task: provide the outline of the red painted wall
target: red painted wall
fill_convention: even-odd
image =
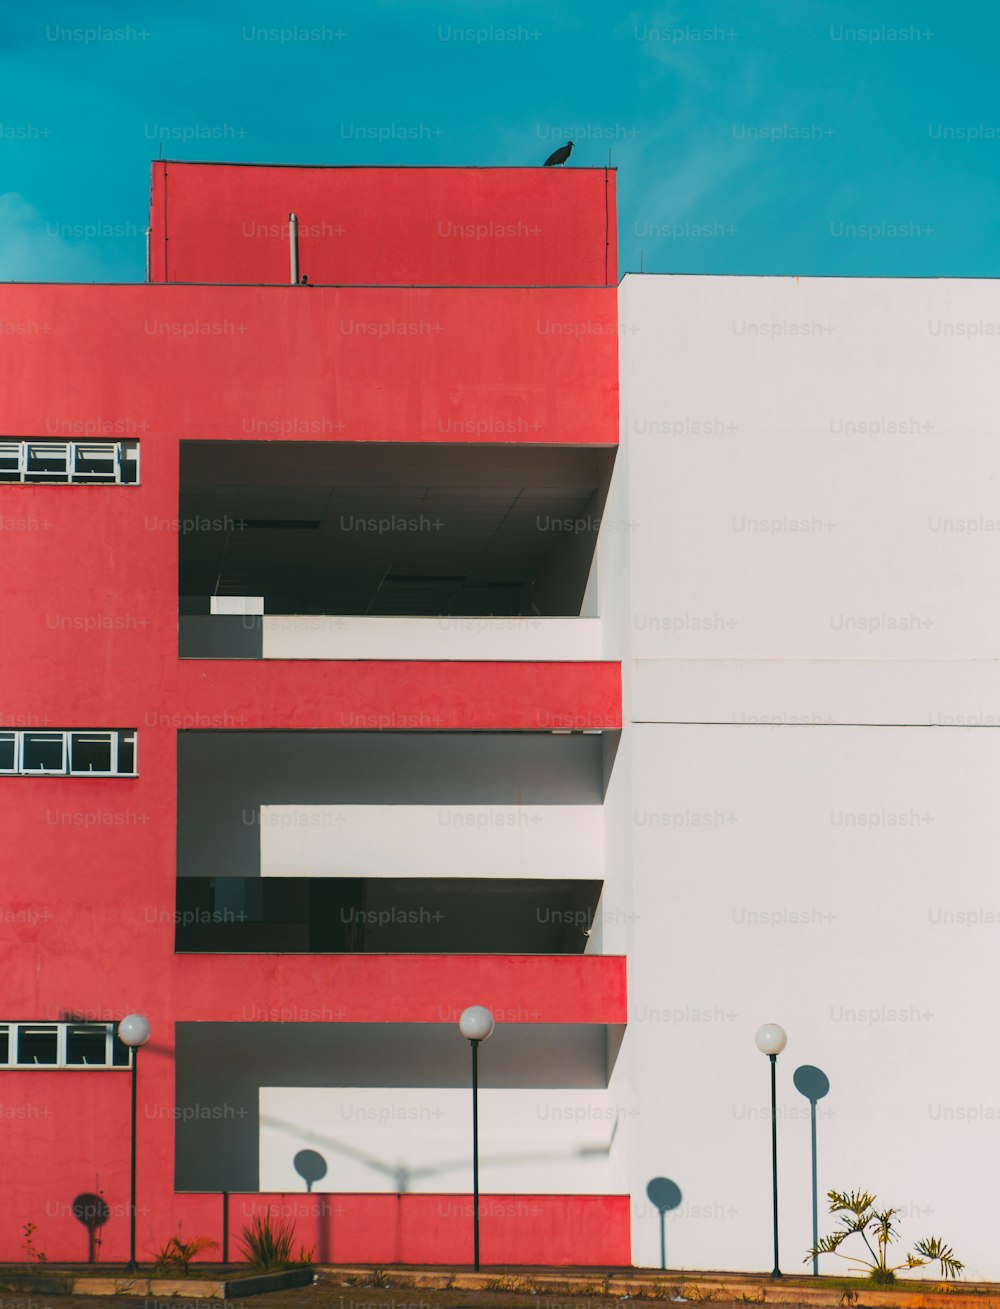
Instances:
[[[228,287],[0,286],[0,318],[23,328],[0,342],[0,434],[8,436],[125,436],[142,442],[142,484],[134,488],[0,485],[0,547],[4,564],[4,621],[0,652],[0,726],[139,728],[139,777],[132,779],[0,778],[0,1019],[115,1021],[131,1009],[149,1014],[155,1035],[140,1057],[139,1249],[144,1255],[183,1224],[184,1235],[220,1233],[219,1198],[173,1193],[175,1021],[242,1020],[236,1009],[335,1008],[335,1021],[438,1021],[442,981],[456,1006],[486,997],[505,1021],[625,1022],[625,960],[601,958],[175,956],[176,734],[185,729],[369,728],[540,730],[621,726],[620,668],[615,664],[178,661],[177,654],[178,441],[191,438],[523,442],[614,445],[618,424],[616,290],[419,290]],[[112,1210],[101,1258],[127,1254],[128,1076],[124,1071],[0,1071],[0,1126],[5,1146],[0,1258],[19,1258],[24,1222],[37,1223],[36,1246],[55,1260],[84,1257],[86,1234],[68,1207],[79,1192],[101,1190]],[[628,1258],[627,1199],[531,1198],[546,1214],[484,1216],[484,1258],[510,1262]],[[381,1257],[466,1259],[463,1221],[431,1216],[432,1197],[335,1197],[348,1215],[321,1237],[352,1258],[376,1258],[383,1214],[394,1213],[393,1243]],[[569,187],[577,183],[540,174],[538,186]],[[413,334],[381,327],[430,323]]]
[[[440,289],[12,285],[0,287],[0,315],[5,323],[25,325],[22,334],[3,337],[0,349],[0,433],[25,436],[96,436],[365,441],[616,444],[618,427],[616,290],[611,289]]]
[[[313,282],[344,285],[535,286],[613,285],[617,284],[615,171],[601,168],[386,168],[265,166],[157,161],[152,164],[151,230],[151,281],[210,283],[288,283],[290,275],[288,217],[294,211],[299,219],[300,270]]]

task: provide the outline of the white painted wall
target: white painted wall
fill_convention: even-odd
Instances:
[[[644,1192],[654,1173],[674,1179],[685,1199],[668,1221],[668,1257],[674,1267],[771,1267],[769,1068],[752,1041],[759,1023],[782,1022],[790,1041],[778,1064],[782,1267],[801,1272],[810,1236],[808,1103],[791,1085],[798,1064],[818,1064],[833,1083],[819,1120],[820,1189],[867,1187],[898,1207],[904,1239],[943,1235],[977,1277],[1000,1277],[1000,1251],[981,1179],[1000,1146],[1000,1043],[991,1037],[991,1003],[1000,982],[1000,908],[995,891],[1000,753],[1000,606],[995,602],[1000,550],[1000,408],[997,393],[998,282],[626,276],[622,286],[622,441],[628,456],[628,612],[616,634],[625,660],[627,719],[616,768],[628,770],[628,803],[606,808],[609,850],[631,848],[630,1021],[618,1068],[630,1070],[638,1114],[623,1124],[634,1218],[633,1259],[658,1262],[658,1219]],[[841,1261],[825,1257],[820,1271],[842,1271]]]
[[[262,1191],[301,1191],[305,1184],[293,1165],[299,1150],[315,1150],[327,1161],[328,1173],[312,1187],[315,1191],[468,1193],[472,1171],[471,1095],[468,1089],[428,1088],[260,1088],[260,1182]],[[610,1160],[611,1142],[623,1110],[602,1090],[479,1090],[481,1191],[496,1194],[623,1194],[623,1176]]]
[[[263,658],[293,659],[401,659],[508,661],[575,661],[601,658],[602,625],[598,618],[511,617],[493,618],[271,615],[263,619]]]
[[[260,871],[262,876],[368,877],[419,878],[432,877],[600,879],[604,871],[603,814],[601,805],[371,805],[262,805],[260,809]]]

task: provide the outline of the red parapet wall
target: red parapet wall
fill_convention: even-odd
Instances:
[[[25,329],[5,339],[0,359],[0,433],[5,436],[218,439],[570,444],[615,446],[618,440],[617,289],[472,289],[17,285],[0,286],[0,317]]]
[[[616,730],[622,727],[621,665],[611,661],[564,662],[366,661],[260,661],[184,660],[178,667],[178,701],[199,711],[203,720],[191,719],[190,727],[230,726],[243,730],[528,730]]]
[[[273,166],[156,161],[152,166],[150,273],[153,282],[226,283],[288,283],[290,279],[289,214],[295,212],[299,222],[299,267],[311,283],[344,285],[525,286],[615,285],[617,281],[615,171],[607,168],[385,168]]]
[[[229,1197],[229,1230],[238,1231],[256,1212],[294,1221],[298,1241],[315,1248],[319,1262],[343,1263],[472,1265],[473,1208],[471,1195],[444,1194],[328,1195],[262,1194]],[[484,1266],[627,1266],[631,1263],[629,1196],[481,1195],[480,1200],[481,1261]]]
[[[550,1023],[623,1025],[627,1021],[626,962],[625,956],[435,955],[214,955],[178,955],[173,962],[175,1021],[236,1022],[374,1022],[457,1023],[462,1011],[472,1003],[486,1004],[498,1022],[508,1024]]]

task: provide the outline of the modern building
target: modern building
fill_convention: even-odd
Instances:
[[[998,456],[991,376],[1000,305],[994,283],[627,276],[618,284],[614,170],[261,167],[154,163],[146,286],[10,285],[0,288],[0,500],[7,620],[0,669],[0,810],[3,826],[0,1117],[8,1139],[0,1259],[24,1256],[24,1224],[50,1260],[128,1254],[130,1057],[113,1033],[126,1012],[145,1013],[153,1032],[138,1061],[138,1243],[141,1257],[179,1230],[230,1244],[254,1212],[286,1215],[323,1261],[471,1262],[469,1049],[456,1024],[465,1006],[487,1004],[498,1026],[479,1054],[484,1264],[657,1264],[661,1224],[645,1185],[666,1175],[683,1195],[665,1222],[671,1266],[770,1268],[770,1081],[752,1035],[767,1020],[790,1032],[777,1069],[783,1265],[798,1272],[811,1238],[809,1104],[792,1086],[795,1067],[818,1064],[832,1085],[817,1109],[821,1189],[868,1186],[902,1209],[903,1238],[944,1234],[975,1276],[999,1275],[989,1221],[970,1198],[1000,1120],[991,1090],[999,1061],[977,1008],[998,980],[989,894],[1000,695],[993,610]]]

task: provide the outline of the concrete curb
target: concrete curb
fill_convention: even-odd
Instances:
[[[812,1278],[789,1276],[773,1282],[769,1275],[689,1271],[575,1271],[564,1273],[531,1270],[499,1269],[478,1272],[386,1266],[378,1270],[369,1267],[321,1265],[322,1280],[349,1279],[357,1285],[370,1284],[377,1271],[380,1285],[387,1288],[553,1294],[614,1299],[684,1300],[693,1303],[733,1301],[747,1304],[800,1305],[812,1309],[870,1306],[874,1309],[1000,1309],[1000,1284],[928,1281],[926,1291],[907,1280],[885,1288],[872,1287],[863,1277],[823,1278],[818,1286]]]
[[[81,1276],[73,1274],[63,1277],[28,1274],[7,1276],[0,1273],[0,1290],[43,1295],[65,1295],[96,1296],[129,1295],[189,1300],[212,1299],[224,1300],[305,1286],[314,1282],[314,1269],[310,1266],[232,1279],[172,1278],[122,1275],[106,1277]]]

